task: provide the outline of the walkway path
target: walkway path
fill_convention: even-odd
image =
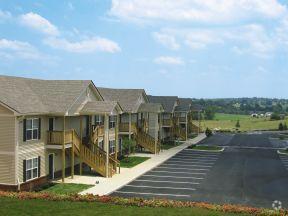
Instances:
[[[134,180],[138,177],[149,171],[170,158],[182,150],[188,147],[189,145],[197,143],[205,138],[205,134],[201,134],[193,139],[189,140],[181,145],[170,149],[162,151],[159,155],[149,155],[150,159],[132,168],[128,169],[121,169],[121,173],[115,175],[111,178],[106,178],[96,177],[100,181],[95,186],[88,189],[79,194],[85,194],[104,195],[108,195],[114,191],[120,188]],[[72,180],[70,179],[71,183],[76,183],[81,181],[81,175]],[[90,177],[87,183],[91,183]],[[96,181],[94,176],[93,182]],[[141,154],[136,154],[139,156]],[[80,183],[85,183],[84,181]],[[144,155],[147,156],[147,154]]]

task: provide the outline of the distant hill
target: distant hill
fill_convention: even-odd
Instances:
[[[205,109],[209,108],[209,109],[213,108],[214,112],[220,113],[235,114],[250,114],[255,112],[258,113],[272,112],[283,113],[288,113],[288,99],[280,99],[262,98],[258,98],[254,97],[256,98],[230,98],[208,99],[193,99],[194,103],[194,104],[199,105]]]

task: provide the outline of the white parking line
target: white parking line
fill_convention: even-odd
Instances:
[[[199,177],[191,177],[177,176],[164,176],[154,175],[146,174],[141,176],[153,177],[164,178],[168,178],[183,179],[191,179],[198,180],[202,180],[205,178]]]
[[[155,193],[147,193],[135,192],[131,192],[125,191],[127,192],[123,191],[115,191],[116,193],[129,194],[145,195],[149,195],[160,196],[165,196],[180,197],[190,197],[190,195],[173,194],[169,194]]]
[[[176,164],[165,163],[165,164],[160,165],[162,166],[166,166],[164,165],[173,166],[190,167],[206,167],[210,168],[213,166],[207,165],[203,165],[199,164],[201,165],[196,164],[186,165],[184,163],[184,166],[181,162],[181,164]]]
[[[209,169],[191,168],[192,169],[188,168],[182,168],[176,167],[178,168],[164,167],[158,167],[154,169],[160,169],[175,170],[184,170],[199,171],[209,171]]]
[[[173,183],[178,184],[193,184],[191,185],[197,184],[201,184],[197,182],[183,182],[171,181],[167,181],[153,180],[143,180],[137,179],[134,181],[139,182],[146,182],[161,183],[171,183],[175,184]]]
[[[167,187],[161,187],[149,186],[133,185],[127,185],[124,187],[129,187],[144,188],[159,189],[166,189],[181,190],[189,190],[194,191],[197,189],[193,188],[183,188]]]
[[[220,157],[216,156],[205,156],[201,155],[197,156],[199,155],[191,156],[177,156],[177,155],[172,158],[185,158],[183,159],[188,158],[207,158],[216,159]]]
[[[216,162],[216,160],[212,159],[195,159],[197,158],[191,159],[180,159],[174,158],[176,159],[170,158],[172,159],[167,160],[167,162],[170,161],[186,162],[191,162],[195,161],[198,162],[196,161],[200,162],[203,161],[212,162]]]
[[[149,172],[160,173],[167,173],[182,174],[187,174],[202,175],[206,175],[206,173],[198,173],[184,172],[178,172],[164,171],[151,171]]]

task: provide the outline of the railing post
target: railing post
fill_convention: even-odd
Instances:
[[[74,176],[74,149],[75,151],[74,147],[75,148],[74,144],[75,146],[74,141],[74,130],[72,130],[72,142],[71,157],[71,177],[73,180]]]
[[[62,181],[64,184],[65,178],[65,167],[66,169],[65,160],[65,140],[66,136],[65,132],[66,128],[64,127],[66,127],[65,122],[65,116],[64,114],[63,121],[63,136],[62,151]]]

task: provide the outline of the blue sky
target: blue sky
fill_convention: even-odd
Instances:
[[[45,1],[27,0],[23,1],[5,0],[0,0],[0,74],[18,76],[49,79],[92,79],[96,86],[100,86],[120,88],[144,88],[149,94],[160,95],[175,95],[183,97],[209,98],[232,97],[267,97],[288,98],[287,82],[288,50],[288,16],[287,1],[265,0],[207,0],[203,1],[195,0],[101,0],[63,1],[53,0]]]

